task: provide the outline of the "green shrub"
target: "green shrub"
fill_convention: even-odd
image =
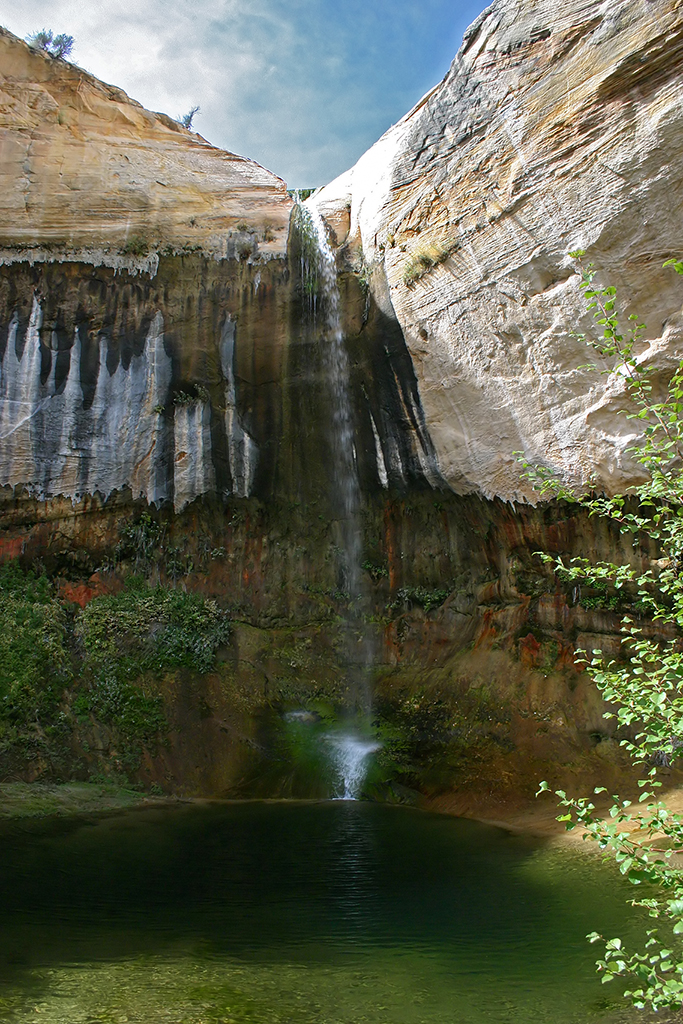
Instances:
[[[116,729],[123,743],[124,761],[129,770],[138,766],[142,743],[151,743],[167,729],[163,700],[155,686],[154,675],[166,669],[184,667],[200,672],[209,672],[214,665],[217,648],[230,636],[227,615],[212,601],[168,587],[151,588],[137,578],[123,592],[94,599],[80,614],[75,624],[75,635],[82,652],[85,684],[72,702],[72,712],[79,717],[92,716]]]
[[[54,596],[52,587],[46,577],[23,572],[15,562],[0,565],[0,720],[20,728],[43,720],[55,711],[65,687],[71,676],[70,664],[65,642],[65,613]]]
[[[198,595],[167,587],[150,588],[136,581],[121,593],[97,598],[88,604],[77,620],[75,632],[84,654],[86,668],[102,678],[114,676],[119,679],[131,679],[148,672],[183,666],[201,672],[209,672],[214,665],[216,650],[229,638],[229,623],[226,615],[215,603]]]
[[[176,120],[185,128],[192,131],[194,118],[201,110],[199,105],[193,105],[186,114],[180,115]]]
[[[450,239],[426,243],[419,246],[412,252],[406,263],[403,274],[403,281],[409,287],[428,272],[438,265],[445,262],[448,258],[458,247],[457,241]]]
[[[149,253],[149,244],[145,238],[141,236],[134,236],[127,241],[121,250],[122,255],[138,257],[146,257]]]
[[[449,584],[440,588],[428,588],[421,586],[408,586],[401,588],[397,591],[393,601],[388,606],[390,610],[396,611],[403,607],[414,605],[421,606],[427,612],[434,608],[441,606],[454,590],[453,584]]]
[[[57,59],[65,59],[71,54],[74,44],[73,36],[63,33],[54,36],[52,30],[43,29],[28,36],[26,40],[32,48],[40,50]]]
[[[659,550],[660,557],[640,565],[622,557],[617,562],[595,561],[593,553],[566,561],[561,556],[538,552],[543,561],[553,566],[562,583],[589,587],[595,595],[580,602],[585,607],[628,607],[621,624],[622,657],[609,657],[598,649],[579,652],[588,674],[606,702],[605,719],[613,719],[621,733],[620,744],[638,771],[638,803],[615,794],[611,777],[594,789],[594,795],[611,794],[608,815],[603,814],[592,799],[554,790],[563,811],[558,817],[570,830],[579,825],[604,853],[612,855],[619,869],[632,885],[645,887],[630,904],[647,911],[653,923],[646,940],[632,944],[593,932],[587,938],[602,945],[605,951],[596,964],[604,982],[620,978],[630,985],[623,993],[639,1009],[675,1011],[678,1020],[683,1003],[683,872],[680,866],[683,849],[683,818],[661,794],[662,787],[671,785],[668,769],[682,759],[683,747],[683,362],[674,370],[664,394],[658,393],[647,362],[639,356],[645,327],[634,313],[621,319],[614,285],[597,285],[594,265],[584,265],[582,250],[569,254],[577,261],[580,286],[596,324],[595,336],[587,341],[607,364],[608,387],[624,387],[631,404],[630,416],[643,431],[626,451],[640,466],[646,479],[624,493],[610,496],[598,492],[593,481],[584,489],[573,490],[547,468],[522,463],[540,497],[555,496],[582,508],[614,529],[637,550]],[[648,631],[633,615],[630,602],[656,626]],[[683,260],[671,259],[664,263],[683,275]],[[542,781],[538,792],[549,791],[549,783]]]

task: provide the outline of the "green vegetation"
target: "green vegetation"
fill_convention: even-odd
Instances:
[[[187,130],[192,130],[194,117],[202,111],[199,105],[193,105],[186,114],[180,115],[177,119],[180,124]]]
[[[481,774],[480,766],[487,766],[496,755],[511,750],[507,736],[510,714],[509,709],[493,697],[485,687],[476,687],[460,692],[453,688],[450,681],[425,685],[417,675],[415,685],[407,690],[388,673],[375,701],[375,728],[382,745],[376,756],[378,770],[389,780],[421,791],[434,792],[452,789],[454,782],[464,779],[463,772]]]
[[[614,795],[607,818],[598,812],[592,799],[555,791],[565,811],[559,818],[570,830],[580,824],[601,849],[614,856],[621,872],[635,886],[643,886],[642,895],[632,901],[634,907],[645,908],[658,926],[651,929],[643,949],[629,949],[621,939],[590,934],[590,942],[605,942],[605,953],[597,964],[605,982],[621,977],[630,984],[626,994],[638,1008],[679,1010],[683,1004],[683,870],[676,858],[683,852],[683,816],[674,813],[658,795],[660,770],[678,762],[683,751],[683,419],[683,362],[672,376],[665,394],[658,399],[654,384],[636,354],[643,326],[632,314],[627,332],[620,327],[615,287],[596,285],[594,266],[582,264],[583,252],[571,254],[578,261],[582,290],[602,335],[591,344],[609,365],[610,385],[622,382],[632,403],[632,418],[642,423],[644,437],[629,450],[646,473],[646,482],[612,498],[590,493],[574,493],[545,469],[528,469],[527,475],[543,495],[561,497],[616,525],[642,551],[653,541],[662,555],[643,570],[630,563],[598,562],[579,557],[566,564],[561,557],[542,556],[565,581],[588,585],[609,608],[623,592],[637,595],[638,609],[645,611],[654,628],[632,611],[622,617],[622,658],[609,660],[597,649],[585,655],[586,669],[612,708],[604,717],[615,719],[622,744],[640,774],[638,803]],[[670,260],[666,263],[683,275],[683,262]],[[606,793],[605,787],[596,787],[595,794]]]
[[[122,680],[135,678],[147,672],[183,666],[201,672],[209,672],[213,666],[217,649],[229,639],[229,626],[226,616],[214,602],[183,590],[160,586],[152,589],[139,579],[134,579],[122,593],[96,598],[83,609],[75,623],[75,634],[83,650],[85,666],[98,678],[113,677]]]
[[[202,385],[197,383],[193,385],[193,390],[191,393],[180,390],[175,393],[173,400],[173,405],[182,407],[193,406],[202,403],[208,403],[210,400],[210,392]]]
[[[141,578],[131,577],[122,592],[95,598],[81,610],[61,603],[55,585],[46,577],[23,571],[16,562],[0,565],[0,758],[6,766],[16,765],[18,770],[38,757],[51,777],[82,775],[86,764],[71,752],[75,736],[86,757],[91,752],[89,736],[98,723],[112,730],[112,743],[117,752],[116,771],[135,771],[144,745],[155,747],[168,728],[159,683],[165,672],[183,670],[204,674],[214,669],[217,649],[228,641],[230,628],[227,616],[212,600],[168,586],[152,587]],[[148,556],[160,538],[159,526],[146,514],[129,530],[129,539],[143,558]]]
[[[365,560],[362,564],[362,568],[369,574],[374,584],[377,583],[382,579],[389,577],[389,570],[386,564],[369,560]]]
[[[317,187],[313,187],[311,188],[290,189],[286,190],[289,196],[300,202],[303,202],[311,196],[317,189]]]
[[[64,33],[54,36],[52,30],[43,29],[26,37],[26,40],[31,47],[42,51],[56,59],[65,59],[71,54],[74,44],[74,38]]]
[[[76,620],[74,633],[82,652],[85,684],[79,689],[72,705],[73,713],[80,717],[90,716],[113,727],[127,740],[127,768],[135,767],[140,754],[140,743],[154,744],[156,737],[166,730],[162,697],[155,690],[155,677],[167,670],[183,667],[202,673],[210,671],[214,664],[216,651],[230,637],[227,616],[212,602],[193,594],[167,587],[150,588],[141,580],[134,580],[122,593],[96,599],[86,606]]]
[[[130,238],[124,245],[121,250],[122,255],[137,257],[146,257],[149,253],[150,247],[148,241],[142,236],[137,235]]]
[[[136,571],[150,563],[161,542],[163,534],[162,526],[147,512],[143,512],[136,522],[123,525],[120,529],[120,539],[116,552],[118,557],[134,557]]]
[[[0,819],[11,818],[36,818],[97,812],[134,807],[149,802],[149,795],[142,794],[139,787],[125,787],[110,781],[96,783],[86,782],[55,784],[37,782],[27,783],[18,782],[0,783]],[[151,786],[151,796],[162,796],[161,789]]]
[[[53,587],[45,577],[38,577],[33,573],[23,573],[14,562],[0,565],[0,748],[18,742],[32,747],[40,746],[45,734],[45,727],[53,723],[64,688],[73,676],[66,644],[66,614],[55,597]]]
[[[398,589],[393,600],[388,606],[390,610],[395,611],[415,605],[422,607],[427,612],[443,604],[453,591],[455,585],[451,583],[439,588],[429,588],[422,586],[406,586]]]
[[[445,262],[448,258],[459,246],[458,240],[448,239],[444,241],[436,241],[422,244],[415,248],[407,260],[403,274],[403,281],[409,287],[435,267]]]

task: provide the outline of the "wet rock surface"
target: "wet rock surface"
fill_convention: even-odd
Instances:
[[[580,299],[564,253],[579,243],[617,278],[650,326],[647,354],[665,374],[678,350],[680,297],[658,268],[679,239],[679,11],[668,0],[618,5],[600,13],[576,0],[559,11],[535,4],[533,18],[512,3],[495,3],[471,30],[447,78],[349,173],[316,198],[335,241],[362,552],[362,584],[353,606],[339,567],[344,524],[335,489],[329,374],[310,253],[289,217],[292,202],[281,181],[250,162],[222,152],[72,66],[32,52],[8,33],[0,34],[0,108],[5,111],[4,215],[0,276],[0,558],[46,575],[69,676],[45,717],[0,728],[0,777],[14,779],[127,778],[146,788],[201,795],[313,795],[285,723],[293,712],[323,723],[344,707],[354,658],[341,624],[352,620],[375,653],[372,680],[381,746],[368,793],[388,799],[440,798],[455,787],[481,801],[502,790],[530,797],[540,777],[591,779],[597,766],[617,778],[624,767],[598,697],[576,664],[577,647],[618,652],[620,613],[637,610],[634,595],[569,591],[545,569],[533,552],[627,558],[645,566],[655,551],[628,548],[611,530],[563,505],[536,508],[505,503],[522,489],[513,453],[518,448],[579,478],[595,467],[608,487],[635,479],[623,453],[630,427],[615,415],[624,393],[580,369],[586,350],[569,332],[579,321]],[[157,586],[214,600],[231,621],[230,641],[217,647],[212,665],[158,663],[110,691],[89,663],[82,630],[85,610],[139,585],[147,602]],[[150,617],[139,657],[147,657],[169,623]],[[153,728],[126,718],[116,700],[153,710]],[[18,174],[22,159],[32,166],[30,180]]]

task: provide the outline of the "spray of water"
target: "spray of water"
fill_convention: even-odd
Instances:
[[[367,772],[370,755],[380,748],[378,742],[351,735],[332,735],[326,737],[330,750],[332,762],[338,776],[339,792],[337,799],[346,799],[355,800],[360,796]]]

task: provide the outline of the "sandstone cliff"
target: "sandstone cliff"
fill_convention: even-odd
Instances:
[[[586,352],[569,334],[581,307],[564,252],[579,243],[618,273],[652,328],[648,351],[665,365],[677,348],[679,300],[659,266],[679,239],[679,14],[666,0],[598,8],[573,0],[558,12],[543,0],[532,8],[506,0],[491,7],[471,31],[447,78],[349,173],[316,197],[337,239],[341,325],[348,357],[348,416],[359,495],[356,524],[362,588],[355,607],[340,569],[344,511],[336,501],[331,377],[315,266],[282,182],[251,162],[220,151],[68,64],[35,53],[8,33],[0,35],[2,125],[0,273],[0,557],[48,572],[54,624],[64,631],[65,663],[85,665],[52,698],[53,719],[0,709],[0,771],[29,777],[128,771],[140,781],[195,793],[294,792],[284,724],[289,709],[342,708],[356,657],[372,672],[379,718],[398,742],[398,779],[420,789],[495,787],[590,766],[593,747],[615,764],[619,754],[601,719],[602,705],[572,659],[576,644],[618,651],[620,611],[632,608],[632,595],[581,594],[563,585],[532,557],[537,550],[611,557],[622,541],[604,525],[559,506],[516,509],[481,494],[509,497],[519,489],[512,452],[519,448],[584,477],[595,462],[612,485],[632,478],[622,455],[629,424],[614,418],[622,395],[578,368]],[[135,677],[125,661],[134,601],[146,602],[160,580],[172,593],[202,592],[230,610],[231,641],[205,672],[184,664]],[[122,591],[122,606],[106,605],[126,675],[120,693],[87,665],[80,608]],[[141,686],[165,722],[156,746],[122,728],[119,707],[139,699]],[[0,580],[0,606],[16,617],[13,565]],[[190,646],[202,647],[192,616],[174,624]],[[362,636],[351,650],[340,624],[353,618]],[[141,642],[144,652],[167,624],[152,621]],[[629,548],[619,554],[646,566],[650,550]],[[136,572],[148,575],[147,590],[125,589]]]
[[[285,252],[291,203],[284,182],[251,160],[217,149],[164,114],[150,112],[117,88],[105,84],[79,68],[32,49],[5,30],[0,30],[0,261],[73,259],[120,268],[154,268],[160,251],[201,252],[220,258],[245,252],[281,257]]]
[[[641,358],[665,374],[683,354],[683,323],[680,282],[661,266],[666,257],[683,252],[683,11],[677,0],[610,0],[604,3],[497,0],[472,24],[446,78],[347,172],[313,198],[347,257],[362,254],[378,304],[400,323],[415,366],[426,418],[443,477],[455,489],[513,498],[522,492],[513,453],[520,450],[572,480],[585,480],[594,470],[603,486],[617,490],[633,480],[634,468],[623,451],[633,439],[633,425],[617,415],[624,407],[623,378],[605,378],[580,368],[590,360],[584,344],[571,333],[590,329],[567,252],[581,247],[626,300],[625,314],[634,311],[648,324]]]
[[[327,460],[324,433],[317,427],[327,408],[318,340],[301,288],[301,255],[294,237],[289,245],[291,200],[282,181],[251,161],[217,149],[161,114],[150,113],[123,93],[69,64],[39,53],[3,30],[0,43],[0,484],[44,498],[124,495],[181,509],[198,497],[285,493],[301,498],[326,489]],[[400,330],[394,322],[387,331],[374,306],[366,309],[356,278],[346,280],[346,329],[357,353],[354,386],[361,469],[371,486],[378,483],[377,443],[387,450],[380,466],[385,482],[402,485],[423,475],[431,450],[420,407],[417,384]]]

